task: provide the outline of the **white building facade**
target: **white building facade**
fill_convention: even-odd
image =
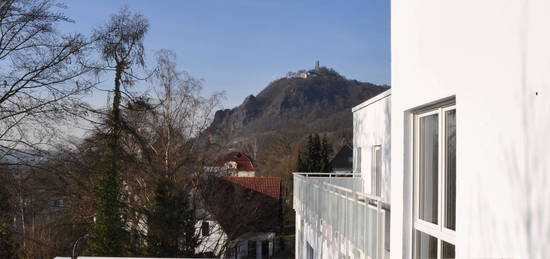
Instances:
[[[294,206],[296,213],[296,258],[381,258],[390,258],[390,217],[391,213],[390,164],[390,91],[387,91],[368,100],[353,108],[354,133],[353,146],[354,168],[352,173],[333,173],[329,174],[313,173],[296,173],[294,177]]]
[[[382,109],[380,100],[370,100],[354,108],[354,157],[356,172],[361,175],[362,189],[353,189],[380,198],[382,207],[387,203],[391,209],[390,258],[544,258],[550,253],[550,188],[550,58],[550,2],[543,0],[492,0],[478,1],[392,0],[392,88],[390,109]],[[303,230],[310,231],[308,241],[320,236],[306,226],[313,225],[305,219],[306,223],[297,222],[297,235]],[[375,118],[389,118],[391,126],[389,132],[381,136],[380,122],[385,120]],[[369,220],[360,215],[350,216],[357,227]],[[297,205],[304,207],[314,202],[303,198]],[[314,258],[319,258],[314,246],[310,245]],[[352,258],[364,258],[353,254],[344,254]],[[369,230],[378,233],[382,226]],[[388,155],[385,150],[385,143],[389,143]],[[384,238],[388,235],[373,235],[377,238]],[[304,218],[297,209],[297,217]],[[305,179],[311,183],[316,179]]]
[[[433,252],[439,259],[454,247],[456,258],[547,258],[550,250],[547,245],[550,238],[550,168],[550,50],[550,2],[543,0],[494,0],[476,1],[392,0],[392,119],[391,123],[392,219],[391,245],[393,258],[425,258]],[[453,177],[452,166],[456,179],[455,213],[446,206],[453,195],[447,179]],[[447,133],[455,134],[455,164],[447,157],[453,148],[452,139],[447,139]],[[418,180],[424,174],[433,176],[432,190],[419,187],[430,179]],[[423,205],[434,203],[433,215],[419,215]],[[419,140],[419,133],[426,137],[440,134],[435,141]],[[437,165],[433,170],[421,170],[422,163]],[[423,200],[418,194],[415,202],[414,192],[424,192]],[[433,159],[427,156],[433,151]],[[456,126],[449,125],[454,119]],[[454,214],[454,219],[446,217]]]
[[[369,194],[381,197],[383,202],[388,206],[391,201],[391,191],[390,187],[391,177],[390,171],[391,153],[391,137],[390,132],[391,116],[390,112],[391,106],[391,89],[384,92],[358,105],[352,109],[353,115],[353,122],[354,172],[359,173],[364,184],[363,190]]]

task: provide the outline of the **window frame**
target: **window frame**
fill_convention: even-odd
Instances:
[[[445,186],[446,180],[446,176],[447,162],[445,157],[447,150],[448,145],[447,144],[446,133],[445,135],[447,129],[446,126],[447,115],[446,114],[448,111],[455,110],[455,117],[456,115],[456,105],[441,107],[441,114],[443,115],[440,122],[444,129],[441,133],[445,134],[441,136],[442,144],[442,151],[440,154],[442,163],[440,171],[441,178],[440,183],[441,187]],[[441,227],[443,232],[453,237],[453,241],[451,244],[455,245],[454,239],[455,231],[446,227],[445,207],[444,207],[446,200],[447,192],[441,191],[440,199],[442,198],[440,207],[441,213]],[[455,228],[456,230],[456,199],[455,201]],[[456,190],[456,168],[455,170],[455,192]],[[456,126],[456,117],[455,119],[455,128]],[[456,134],[456,128],[455,131]],[[455,195],[456,198],[456,192]]]
[[[356,147],[355,150],[355,156],[356,158],[354,162],[355,162],[353,166],[355,167],[354,173],[362,173],[362,168],[361,170],[362,164],[362,148],[360,147]]]
[[[373,145],[371,148],[371,194],[377,196],[381,197],[382,195],[382,183],[381,185],[382,179],[382,146],[380,145]],[[379,156],[375,156],[377,151],[379,151]],[[381,161],[379,165],[377,165],[377,161]]]
[[[445,205],[446,199],[445,182],[447,161],[445,155],[447,150],[446,129],[447,111],[456,110],[456,105],[453,101],[452,103],[445,103],[425,109],[419,111],[413,114],[413,140],[412,144],[413,158],[413,214],[412,225],[413,247],[412,258],[416,258],[416,250],[417,246],[416,231],[422,232],[437,239],[437,258],[441,258],[442,246],[443,241],[456,247],[456,231],[445,227]],[[434,114],[438,114],[438,164],[437,169],[438,183],[438,187],[436,192],[438,196],[437,206],[438,206],[437,224],[426,221],[420,218],[419,210],[420,206],[420,193],[419,189],[420,185],[420,119]],[[456,228],[456,200],[455,202],[455,230]]]

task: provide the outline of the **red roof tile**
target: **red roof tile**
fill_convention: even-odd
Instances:
[[[281,182],[280,177],[276,176],[267,176],[245,177],[237,177],[227,176],[223,178],[229,181],[244,187],[267,195],[276,199],[280,199]]]

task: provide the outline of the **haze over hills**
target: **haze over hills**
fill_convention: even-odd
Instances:
[[[286,131],[285,127],[300,127],[304,133],[322,133],[327,134],[338,131],[348,133],[351,137],[352,123],[352,117],[351,108],[356,105],[388,89],[388,85],[379,85],[347,79],[332,69],[318,66],[308,71],[303,70],[295,73],[289,73],[286,77],[275,80],[271,83],[256,96],[250,94],[242,104],[232,109],[220,110],[216,112],[215,117],[210,127],[211,130],[222,132],[234,140],[255,136],[266,136],[278,131]]]

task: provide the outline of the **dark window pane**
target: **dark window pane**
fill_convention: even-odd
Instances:
[[[416,240],[415,255],[415,259],[437,259],[437,239],[422,232],[418,231],[416,231]]]
[[[385,227],[385,231],[384,238],[385,238],[384,243],[385,250],[389,252],[390,251],[391,229],[391,211],[389,210],[384,210],[385,224],[384,229]]]
[[[210,230],[209,226],[209,222],[205,221],[203,221],[202,224],[201,229],[203,237],[204,236],[208,236],[210,234],[209,231]]]
[[[420,118],[419,133],[419,206],[419,215],[420,219],[436,224],[438,224],[438,148],[439,144],[438,133],[438,113]]]
[[[442,259],[454,259],[455,257],[455,246],[446,242],[442,241],[441,240],[442,248]]]
[[[445,157],[446,161],[445,176],[445,227],[455,230],[456,206],[456,110],[446,111],[445,121],[446,133],[445,140],[446,138],[446,150]]]

